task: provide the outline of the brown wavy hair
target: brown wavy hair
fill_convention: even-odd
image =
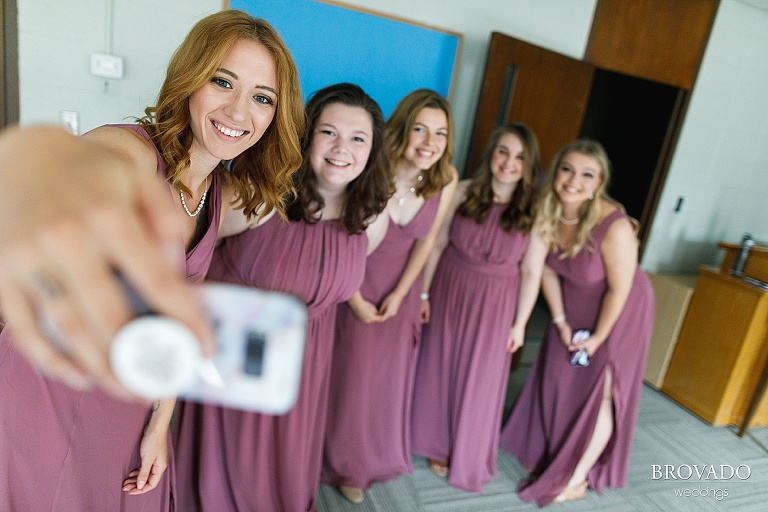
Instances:
[[[606,191],[611,175],[611,165],[604,147],[599,142],[589,139],[579,139],[564,146],[556,155],[549,169],[545,186],[539,208],[539,218],[537,222],[543,239],[551,241],[551,249],[556,250],[559,219],[562,214],[562,206],[555,190],[555,183],[558,171],[565,157],[570,153],[574,152],[591,157],[595,160],[600,168],[600,177],[602,181],[596,190],[593,198],[587,201],[581,208],[574,243],[568,251],[564,251],[561,257],[574,256],[585,247],[591,252],[595,249],[589,244],[591,231],[597,224],[601,215],[601,199],[608,201],[623,210],[623,206],[608,196]]]
[[[489,214],[493,201],[491,161],[493,153],[502,137],[507,134],[513,134],[521,141],[523,148],[523,173],[513,193],[509,204],[502,214],[499,225],[509,233],[513,227],[524,233],[530,232],[533,223],[535,186],[534,178],[540,171],[539,143],[534,133],[528,126],[521,123],[510,123],[499,127],[492,132],[478,168],[467,189],[467,196],[457,209],[457,215],[474,220],[479,224],[483,223]]]
[[[386,131],[386,144],[389,151],[391,168],[394,172],[399,161],[404,155],[408,147],[416,118],[424,108],[440,109],[445,113],[448,125],[448,134],[446,148],[440,159],[429,169],[423,175],[424,179],[415,185],[415,193],[428,199],[440,192],[453,178],[451,162],[453,158],[454,150],[453,136],[454,132],[454,124],[451,106],[447,100],[435,91],[428,89],[418,89],[405,96],[397,105],[387,122]]]
[[[311,167],[310,156],[311,144],[317,121],[326,107],[333,104],[340,104],[364,109],[371,118],[373,131],[370,154],[363,172],[347,185],[342,212],[342,221],[349,234],[357,234],[364,230],[373,219],[383,211],[394,190],[389,165],[389,160],[384,142],[384,134],[385,124],[382,112],[378,104],[358,86],[350,83],[341,83],[326,87],[315,92],[308,101],[306,108],[307,128],[301,143],[303,158],[302,165],[294,176],[294,186],[298,192],[295,200],[288,207],[288,218],[313,223],[319,221],[317,213],[325,206],[323,199],[317,190],[317,179]]]
[[[304,126],[303,104],[296,65],[289,51],[278,34],[265,20],[255,18],[240,10],[224,10],[206,17],[197,22],[172,57],[156,105],[145,108],[145,116],[138,121],[148,131],[163,157],[167,170],[167,180],[174,187],[189,195],[189,189],[180,181],[190,164],[189,151],[193,141],[189,115],[189,99],[191,94],[203,86],[210,80],[233,45],[243,39],[257,42],[265,47],[275,59],[278,81],[276,113],[273,120],[259,141],[247,150],[230,161],[221,163],[219,169],[222,180],[234,188],[239,205],[249,217],[264,203],[263,214],[275,208],[283,215],[286,200],[294,193],[292,175],[301,163],[300,139]]]

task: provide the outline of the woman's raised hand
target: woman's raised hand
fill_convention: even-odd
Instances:
[[[185,281],[183,273],[184,251],[178,222],[167,192],[155,174],[139,170],[131,155],[83,137],[73,137],[58,127],[12,128],[0,135],[0,239],[0,312],[13,332],[13,342],[42,372],[80,388],[96,383],[118,394],[124,393],[111,372],[108,357],[109,344],[116,331],[133,315],[124,297],[118,274],[155,310],[188,324],[203,342],[204,352],[211,353],[212,333],[192,286]]]

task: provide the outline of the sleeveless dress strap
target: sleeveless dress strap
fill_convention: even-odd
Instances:
[[[622,218],[629,218],[625,212],[620,209],[617,209],[610,214],[594,227],[591,234],[596,246],[600,245],[608,230],[614,222]]]

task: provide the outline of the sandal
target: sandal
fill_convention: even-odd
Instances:
[[[567,487],[560,493],[554,498],[553,502],[558,503],[583,499],[586,498],[587,494],[588,481],[586,480],[581,483],[575,486]]]
[[[358,504],[362,503],[365,498],[363,489],[357,487],[349,486],[340,486],[339,491],[346,499],[353,503]]]
[[[449,470],[449,466],[445,462],[434,459],[427,459],[429,467],[432,472],[439,477],[444,478],[448,476]]]

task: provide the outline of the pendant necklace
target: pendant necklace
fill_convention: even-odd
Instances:
[[[203,193],[200,201],[195,211],[191,213],[186,204],[183,193],[182,191],[179,191],[181,202],[184,210],[189,217],[195,217],[199,214],[203,207],[205,203],[207,195],[208,187],[208,178],[206,175],[205,182],[205,189]]]
[[[402,196],[398,197],[395,197],[399,205],[402,206],[405,202],[407,198],[410,194],[414,193],[416,189],[416,185],[412,185]],[[423,179],[423,175],[419,174],[416,180],[417,183],[422,181]]]

